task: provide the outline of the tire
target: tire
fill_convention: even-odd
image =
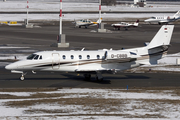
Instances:
[[[21,81],[24,81],[24,77],[22,75],[20,78]]]

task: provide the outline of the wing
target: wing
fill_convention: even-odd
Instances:
[[[162,23],[167,23],[171,21],[168,20],[162,20],[158,22]]]
[[[91,68],[84,68],[76,69],[75,72],[80,73],[85,73],[96,74],[97,72],[106,73],[113,73],[115,72],[111,69],[106,68],[98,69],[93,69],[93,67]],[[134,58],[122,58],[120,59],[106,59],[108,60],[103,59],[101,62],[101,64],[116,63],[123,63],[135,61],[138,59]]]
[[[135,61],[138,60],[136,58],[132,58],[128,57],[130,58],[125,58],[111,59],[104,60],[101,62],[106,63],[123,63]]]
[[[85,23],[87,24],[81,24],[78,26],[88,26],[93,25],[89,23]]]

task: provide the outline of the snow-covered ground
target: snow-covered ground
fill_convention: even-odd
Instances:
[[[101,10],[104,11],[175,11],[179,10],[180,6],[179,4],[175,5],[165,4],[154,4],[152,5],[150,4],[146,6],[154,6],[152,7],[134,7],[127,5],[106,6],[102,6]],[[81,2],[75,3],[70,3],[64,2],[62,3],[63,7],[63,11],[98,11],[99,9],[99,3],[79,3]],[[35,2],[30,2],[28,3],[29,9],[29,11],[59,11],[59,2],[43,2],[33,1]],[[27,5],[26,1],[22,2],[18,1],[10,1],[4,2],[0,1],[0,11],[26,11],[26,7]]]
[[[114,11],[133,11],[131,12],[138,11],[174,11],[178,11],[180,7],[180,5],[158,4],[153,4],[153,7],[143,7],[145,8],[139,7],[140,8],[123,5],[111,6],[102,6],[102,17],[104,21],[113,21],[124,20],[121,18],[146,18],[154,16],[162,16],[165,14],[161,13],[157,13],[159,14],[153,13],[154,14],[149,13],[143,14],[141,13],[137,14],[133,13],[119,14],[109,14],[105,12],[109,11],[113,12]],[[97,11],[99,10],[98,5],[98,3],[65,3],[67,2],[63,3],[63,11],[88,11]],[[54,11],[58,12],[59,10],[59,2],[39,2],[35,1],[37,2],[29,2],[29,7],[28,11]],[[12,12],[19,11],[26,11],[26,7],[27,5],[26,1],[22,2],[18,1],[10,1],[4,2],[0,1],[0,12],[5,11],[14,11]],[[92,19],[96,19],[100,16],[97,14],[64,14],[63,21],[72,21],[75,19],[80,19],[87,18]],[[29,14],[29,20],[59,20],[59,15],[57,14]],[[0,20],[3,21],[24,21],[25,18],[26,20],[26,14],[0,14]],[[174,14],[167,13],[168,17],[169,16]]]
[[[72,120],[81,119],[95,119],[102,120],[106,119],[119,120],[119,119],[124,120],[141,120],[156,120],[154,119],[162,120],[166,120],[170,119],[176,120],[180,119],[180,97],[178,93],[180,89],[172,90],[156,90],[134,89],[129,90],[123,89],[92,89],[86,88],[82,89],[78,88],[71,89],[67,88],[68,89],[59,89],[55,91],[51,91],[25,92],[10,92],[0,92],[0,119],[5,120],[20,119],[24,120],[31,119],[39,119],[46,120],[53,119],[51,120],[64,119],[74,119]]]
[[[163,13],[159,14],[155,13],[153,14],[149,13],[149,14],[142,13],[136,14],[138,13],[126,14],[112,14],[104,13],[101,15],[103,19],[103,21],[120,21],[124,20],[128,18],[130,18],[134,20],[134,19],[147,18],[154,16],[161,16],[165,15]],[[83,19],[87,18],[89,19],[98,20],[99,16],[98,14],[64,14],[63,19],[63,21],[71,21]],[[48,21],[59,21],[59,15],[57,14],[29,14],[28,17],[29,20]],[[26,20],[26,14],[1,14],[0,17],[1,17],[1,21],[24,21],[25,18]],[[169,16],[171,15],[173,15],[169,13],[165,14]],[[15,16],[17,17],[14,17]]]

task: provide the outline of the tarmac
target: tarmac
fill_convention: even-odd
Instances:
[[[23,54],[27,55],[32,53],[32,50],[36,51],[59,50],[81,50],[83,47],[86,50],[108,49],[112,48],[117,50],[124,48],[124,49],[144,46],[144,42],[149,42],[154,36],[160,28],[160,25],[156,25],[140,24],[138,28],[129,28],[128,30],[122,29],[119,31],[112,28],[109,23],[104,25],[107,30],[108,28],[108,33],[97,33],[97,26],[89,27],[86,30],[84,27],[80,28],[75,28],[71,22],[63,22],[63,34],[66,34],[66,42],[70,43],[70,48],[62,48],[50,47],[50,45],[57,42],[57,36],[59,33],[59,26],[57,25],[52,26],[44,25],[39,28],[25,29],[27,28],[19,27],[0,26],[0,46],[7,47],[13,46],[16,47],[23,47],[21,48],[0,48],[0,55],[7,54],[5,55]],[[21,75],[19,74],[12,74],[11,72],[4,69],[4,66],[0,66],[0,88],[28,88],[51,87],[71,87],[102,88],[111,88],[122,87],[126,88],[127,84],[130,87],[175,87],[180,86],[180,74],[176,73],[121,73],[113,75],[114,74],[103,74],[105,80],[101,82],[96,81],[93,76],[91,81],[85,81],[82,75],[78,75],[73,73],[61,73],[41,72],[37,72],[37,74],[33,74],[30,72],[26,75],[24,81],[20,81],[19,79]],[[168,53],[170,54],[179,52],[180,40],[179,42],[180,35],[179,33],[180,29],[180,25],[175,25],[174,31],[172,36],[171,45]],[[26,50],[31,52],[22,52]]]

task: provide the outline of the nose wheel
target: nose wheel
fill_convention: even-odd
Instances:
[[[26,72],[27,73],[22,73],[22,76],[20,78],[21,81],[24,81],[24,76],[28,73]]]
[[[24,81],[24,76],[22,76],[20,77],[21,81]]]

